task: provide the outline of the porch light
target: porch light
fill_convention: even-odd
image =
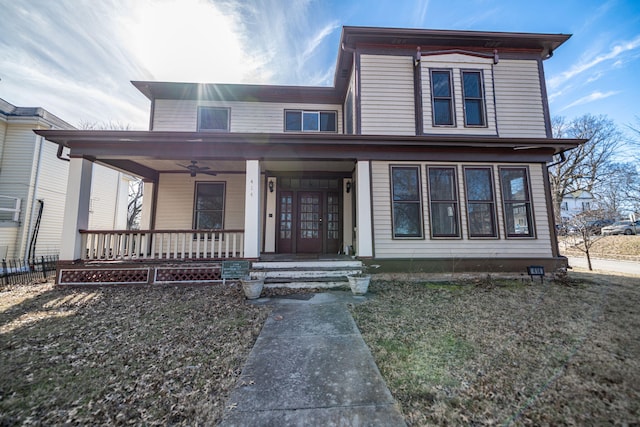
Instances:
[[[352,184],[351,185],[351,181],[347,181],[346,184],[346,193],[350,193]]]
[[[272,194],[274,190],[274,182],[273,180],[269,180],[268,185],[269,190]]]

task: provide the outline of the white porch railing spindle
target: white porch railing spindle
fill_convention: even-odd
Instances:
[[[205,230],[139,230],[133,231],[127,230],[97,231],[81,230],[81,244],[84,251],[81,257],[85,260],[125,260],[129,261],[146,259],[173,260],[242,258],[244,256],[243,245],[243,230]]]

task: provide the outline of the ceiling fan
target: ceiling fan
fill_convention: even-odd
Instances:
[[[202,173],[214,176],[217,175],[214,171],[209,171],[210,168],[205,166],[197,166],[197,161],[193,160],[191,160],[191,164],[187,165],[176,163],[177,165],[182,167],[186,169],[190,172],[190,177],[195,177],[198,173]]]

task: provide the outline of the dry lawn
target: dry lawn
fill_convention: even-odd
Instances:
[[[0,425],[212,425],[220,420],[224,405],[268,313],[268,309],[247,304],[239,287],[127,287],[58,289],[49,284],[18,287],[0,292]]]
[[[592,257],[612,259],[633,260],[640,261],[640,235],[633,235],[629,236],[621,235],[613,236],[592,236],[593,241],[593,245],[590,249],[590,253]],[[578,256],[584,256],[584,252],[572,246],[581,241],[577,236],[564,236],[559,239],[561,252],[565,255]]]
[[[487,280],[463,284],[404,283],[390,282],[372,284],[371,292],[376,297],[352,308],[353,315],[409,425],[637,425],[640,416],[640,280],[613,276],[572,274],[573,281],[563,283],[500,282]]]

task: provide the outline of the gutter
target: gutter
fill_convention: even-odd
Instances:
[[[67,157],[62,157],[62,155],[64,147],[63,145],[59,144],[56,156],[58,159],[69,162],[71,160]]]

